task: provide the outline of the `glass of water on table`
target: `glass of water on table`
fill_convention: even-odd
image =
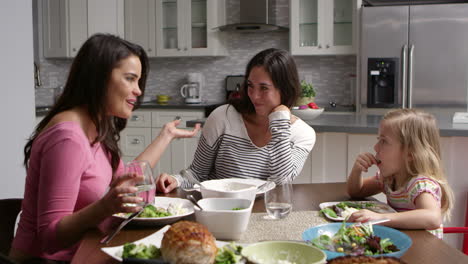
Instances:
[[[143,198],[143,202],[138,206],[143,206],[147,204],[151,204],[154,202],[155,192],[155,181],[153,177],[152,170],[151,166],[150,166],[149,162],[145,161],[133,160],[135,161],[128,162],[125,166],[125,174],[135,174],[143,176],[143,180],[131,182],[131,184],[135,186],[138,190],[138,192],[127,194],[133,196],[138,196]]]
[[[287,181],[280,184],[277,184],[276,187],[266,192],[264,196],[265,206],[267,212],[270,218],[277,219],[282,219],[288,216],[292,209],[292,185],[291,181]]]

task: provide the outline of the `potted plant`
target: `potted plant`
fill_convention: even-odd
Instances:
[[[302,80],[301,83],[301,94],[297,101],[296,100],[296,105],[300,106],[301,105],[306,105],[310,103],[310,102],[314,102],[316,93],[311,83],[307,83],[306,81]]]

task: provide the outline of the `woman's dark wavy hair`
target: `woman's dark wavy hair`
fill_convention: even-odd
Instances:
[[[294,105],[300,94],[300,83],[296,64],[289,52],[280,49],[270,48],[258,53],[251,59],[246,68],[245,75],[245,80],[241,86],[239,99],[233,99],[229,100],[229,103],[234,106],[238,112],[247,114],[251,113],[255,113],[255,109],[247,93],[247,80],[252,69],[259,66],[263,67],[269,75],[274,85],[280,92],[282,104],[290,108]]]
[[[80,106],[85,107],[92,121],[96,127],[98,136],[92,144],[100,142],[104,145],[104,149],[110,155],[112,168],[115,173],[118,166],[121,154],[117,144],[120,139],[119,132],[125,128],[127,120],[117,117],[107,115],[106,103],[106,99],[111,91],[107,89],[111,76],[112,70],[119,66],[120,62],[132,55],[139,57],[142,68],[141,77],[138,82],[142,95],[138,97],[137,106],[139,106],[143,97],[149,68],[148,58],[144,50],[141,46],[131,43],[116,36],[108,34],[96,34],[92,36],[83,44],[73,62],[63,92],[49,112],[37,126],[28,141],[24,148],[24,164],[27,169],[31,153],[31,149],[34,141],[44,128],[54,116],[61,112]]]

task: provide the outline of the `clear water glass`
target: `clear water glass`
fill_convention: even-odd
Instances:
[[[128,162],[125,166],[125,174],[135,173],[135,174],[143,176],[143,180],[139,181],[131,181],[131,185],[135,186],[139,190],[136,192],[127,195],[134,196],[138,196],[143,198],[143,202],[137,205],[143,206],[147,204],[151,204],[154,202],[155,192],[155,182],[150,164],[146,161],[142,161],[134,160],[135,161]]]
[[[292,183],[289,181],[281,183],[283,184],[276,185],[276,187],[266,192],[264,197],[265,205],[266,210],[270,218],[277,219],[281,219],[285,218],[289,215],[292,210]]]

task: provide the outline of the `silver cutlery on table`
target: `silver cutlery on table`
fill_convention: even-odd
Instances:
[[[378,224],[390,221],[391,220],[387,218],[383,218],[385,219],[373,220],[365,222],[358,222],[352,225],[353,226],[371,225],[373,225]]]
[[[194,196],[190,194],[186,196],[188,197],[187,198],[196,206],[201,210],[203,210],[203,209],[198,203],[194,197]]]
[[[144,211],[144,206],[142,209],[138,211],[133,213],[126,219],[111,233],[106,236],[102,239],[101,239],[100,243],[106,244],[115,237],[125,225],[129,223],[131,220],[139,215]]]

